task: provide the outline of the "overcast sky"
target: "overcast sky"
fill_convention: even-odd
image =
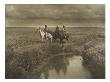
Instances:
[[[13,5],[10,4],[6,5],[6,27],[11,26],[42,26],[46,24],[49,26],[63,25],[70,26],[91,26],[89,27],[94,26],[104,26],[105,16],[105,5],[101,4],[92,5],[88,4],[88,5],[83,4],[83,5],[78,4],[76,5],[72,4],[66,5],[65,4],[63,5],[59,4],[61,5],[51,5],[53,4],[49,5],[50,4],[44,5],[29,5],[31,4],[23,5],[24,4],[20,5],[20,4]]]

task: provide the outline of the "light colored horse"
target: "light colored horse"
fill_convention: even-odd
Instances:
[[[49,40],[51,43],[53,39],[53,37],[50,33],[46,32],[45,32],[39,27],[38,31],[39,31],[41,39],[42,39],[42,41],[43,43],[44,39]]]

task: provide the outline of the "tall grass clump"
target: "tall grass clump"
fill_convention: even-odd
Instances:
[[[88,66],[91,71],[92,71],[94,79],[95,78],[104,78],[105,76],[105,45],[104,40],[101,40],[97,38],[98,39],[95,39],[91,40],[84,44],[84,49],[82,54],[84,61],[84,65],[85,63],[87,67]],[[97,74],[96,72],[97,70]]]
[[[46,64],[47,61],[48,63],[49,58],[53,56],[62,52],[62,46],[58,44],[48,44],[44,43],[46,44],[31,45],[22,47],[17,49],[12,47],[13,46],[6,45],[6,57],[5,61],[6,65],[6,78],[27,78],[34,69],[37,69],[38,71],[40,70],[42,66]]]

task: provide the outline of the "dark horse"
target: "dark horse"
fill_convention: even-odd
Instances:
[[[69,34],[64,32],[65,31],[60,30],[59,32],[50,32],[49,30],[49,33],[51,33],[53,37],[53,41],[55,42],[58,38],[60,41],[60,43],[63,43],[64,38],[65,40],[69,40]]]

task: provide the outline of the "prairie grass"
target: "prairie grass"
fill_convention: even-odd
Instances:
[[[65,41],[64,45],[59,44],[58,42],[50,44],[49,43],[48,41],[41,42],[41,40],[40,36],[38,32],[35,32],[33,28],[22,28],[24,29],[18,28],[6,28],[6,51],[5,57],[6,55],[5,63],[6,69],[5,67],[6,73],[6,78],[28,78],[28,75],[35,69],[38,71],[48,62],[51,57],[58,55],[62,53],[66,56],[68,52],[69,53],[73,55],[79,55],[83,56],[84,62],[85,62],[89,64],[88,61],[89,60],[95,64],[91,64],[91,66],[95,65],[99,66],[97,68],[101,67],[104,68],[105,66],[105,54],[104,33],[102,29],[88,28],[69,28],[68,31],[70,35],[69,41]]]

